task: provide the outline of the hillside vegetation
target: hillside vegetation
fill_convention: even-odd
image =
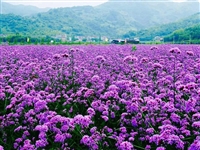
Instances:
[[[110,38],[118,38],[127,37],[131,36],[135,34],[143,40],[151,39],[155,36],[160,36],[167,35],[180,28],[185,27],[189,27],[196,24],[199,15],[190,17],[187,22],[180,22],[172,23],[181,19],[181,18],[188,17],[199,11],[198,2],[184,3],[174,3],[167,1],[165,3],[157,2],[152,3],[148,2],[137,2],[130,1],[122,3],[123,2],[116,2],[110,1],[96,7],[88,6],[83,6],[67,8],[63,8],[51,9],[47,12],[37,13],[33,15],[25,16],[21,16],[14,14],[2,14],[0,18],[1,24],[0,23],[1,30],[1,34],[8,35],[12,35],[19,34],[27,36],[40,37],[60,35],[64,34],[68,36],[106,36]],[[171,24],[163,25],[162,24],[170,23]],[[136,34],[135,31],[139,31]]]
[[[194,25],[194,26],[183,29],[180,29],[175,31],[171,34],[165,37],[164,40],[164,41],[168,42],[172,42],[177,43],[175,42],[184,43],[199,43],[200,45],[200,23],[196,25]]]
[[[165,37],[174,32],[179,32],[179,30],[184,31],[187,31],[185,30],[183,29],[190,28],[186,30],[189,32],[189,30],[193,30],[193,26],[194,26],[198,27],[200,22],[200,13],[196,13],[196,14],[190,16],[184,19],[179,20],[179,21],[154,27],[144,30],[134,31],[130,31],[123,35],[123,38],[130,38],[136,36],[140,37],[140,40],[145,41],[149,41],[153,39],[154,37],[159,36]],[[194,30],[196,30],[195,28]],[[168,40],[167,38],[166,40]]]

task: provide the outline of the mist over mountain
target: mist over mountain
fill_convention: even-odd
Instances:
[[[9,3],[3,2],[1,3],[2,7],[1,5],[2,10],[2,14],[11,14],[9,13],[22,16],[27,16],[43,12],[47,12],[50,8],[39,8],[34,6],[28,5],[13,5]]]
[[[162,25],[158,26],[143,30],[135,31],[130,31],[126,33],[121,37],[126,38],[131,38],[137,36],[138,38],[139,36],[142,41],[148,41],[153,39],[154,37],[159,36],[164,37],[169,35],[181,30],[182,32],[186,29],[187,29],[187,33],[188,35],[188,32],[191,31],[191,35],[193,31],[194,26],[196,31],[196,27],[199,26],[200,28],[200,12],[199,12],[195,14],[175,22]],[[189,28],[190,30],[189,30],[186,28]],[[194,34],[199,34],[195,31],[197,33]]]
[[[128,20],[134,20],[138,22],[139,23],[139,27],[137,28],[148,28],[153,26],[167,23],[174,22],[191,15],[200,11],[199,9],[199,5],[198,1],[194,2],[188,2],[178,3],[172,2],[169,0],[162,0],[162,2],[159,0],[148,1],[142,0],[135,2],[134,1],[136,0],[126,0],[126,2],[123,2],[119,0],[110,0],[110,1],[101,5],[96,7],[97,8],[102,10],[107,13],[113,11],[117,12],[117,14],[123,14],[124,18]]]
[[[27,15],[24,7],[22,15],[8,9],[7,12],[11,12],[14,14],[5,14],[0,18],[1,23],[1,34],[14,34],[18,33],[23,35],[40,36],[51,36],[60,34],[64,34],[68,36],[106,36],[110,38],[118,38],[122,36],[130,31],[144,31],[150,28],[159,26],[161,28],[166,29],[160,25],[176,22],[181,19],[188,17],[194,14],[199,12],[199,1],[192,2],[178,3],[171,2],[167,0],[160,2],[137,1],[129,0],[125,2],[118,0],[111,0],[107,2],[95,7],[89,6],[81,6],[51,9],[45,12],[36,13],[41,9],[34,8],[38,11],[33,11]],[[29,6],[23,6],[30,10],[31,10]],[[4,7],[4,13],[6,12]],[[170,32],[174,32],[171,29]],[[173,24],[167,27],[172,26]]]

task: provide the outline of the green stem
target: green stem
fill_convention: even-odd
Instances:
[[[134,147],[145,150],[145,148],[138,146],[133,144]]]
[[[158,133],[150,123],[148,121],[149,126],[154,129],[154,132],[157,133]],[[145,119],[145,117],[143,113],[142,114],[143,119]]]

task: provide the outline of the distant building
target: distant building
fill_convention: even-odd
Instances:
[[[102,41],[107,42],[110,40],[105,36],[102,36],[101,39]]]
[[[121,42],[117,39],[115,39],[110,42],[113,44],[119,44]]]
[[[52,38],[62,40],[60,41],[65,42],[67,39],[67,35],[65,34],[57,34],[59,35],[52,36]]]
[[[115,39],[110,42],[113,44],[139,44],[140,40],[139,42],[139,38],[135,38],[133,39],[124,39],[126,40],[119,39]]]
[[[156,38],[155,36],[153,40],[157,42],[159,42],[163,41],[163,38],[159,36],[156,36]]]
[[[125,39],[125,43],[130,44],[139,44],[140,41],[139,38],[134,38],[132,39]]]

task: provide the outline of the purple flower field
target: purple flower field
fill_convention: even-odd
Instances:
[[[87,45],[83,46],[0,46],[0,150],[9,150],[13,149],[26,150],[40,150],[44,149],[51,150],[166,150],[200,150],[200,45],[137,45],[137,51],[132,51],[132,45]]]

